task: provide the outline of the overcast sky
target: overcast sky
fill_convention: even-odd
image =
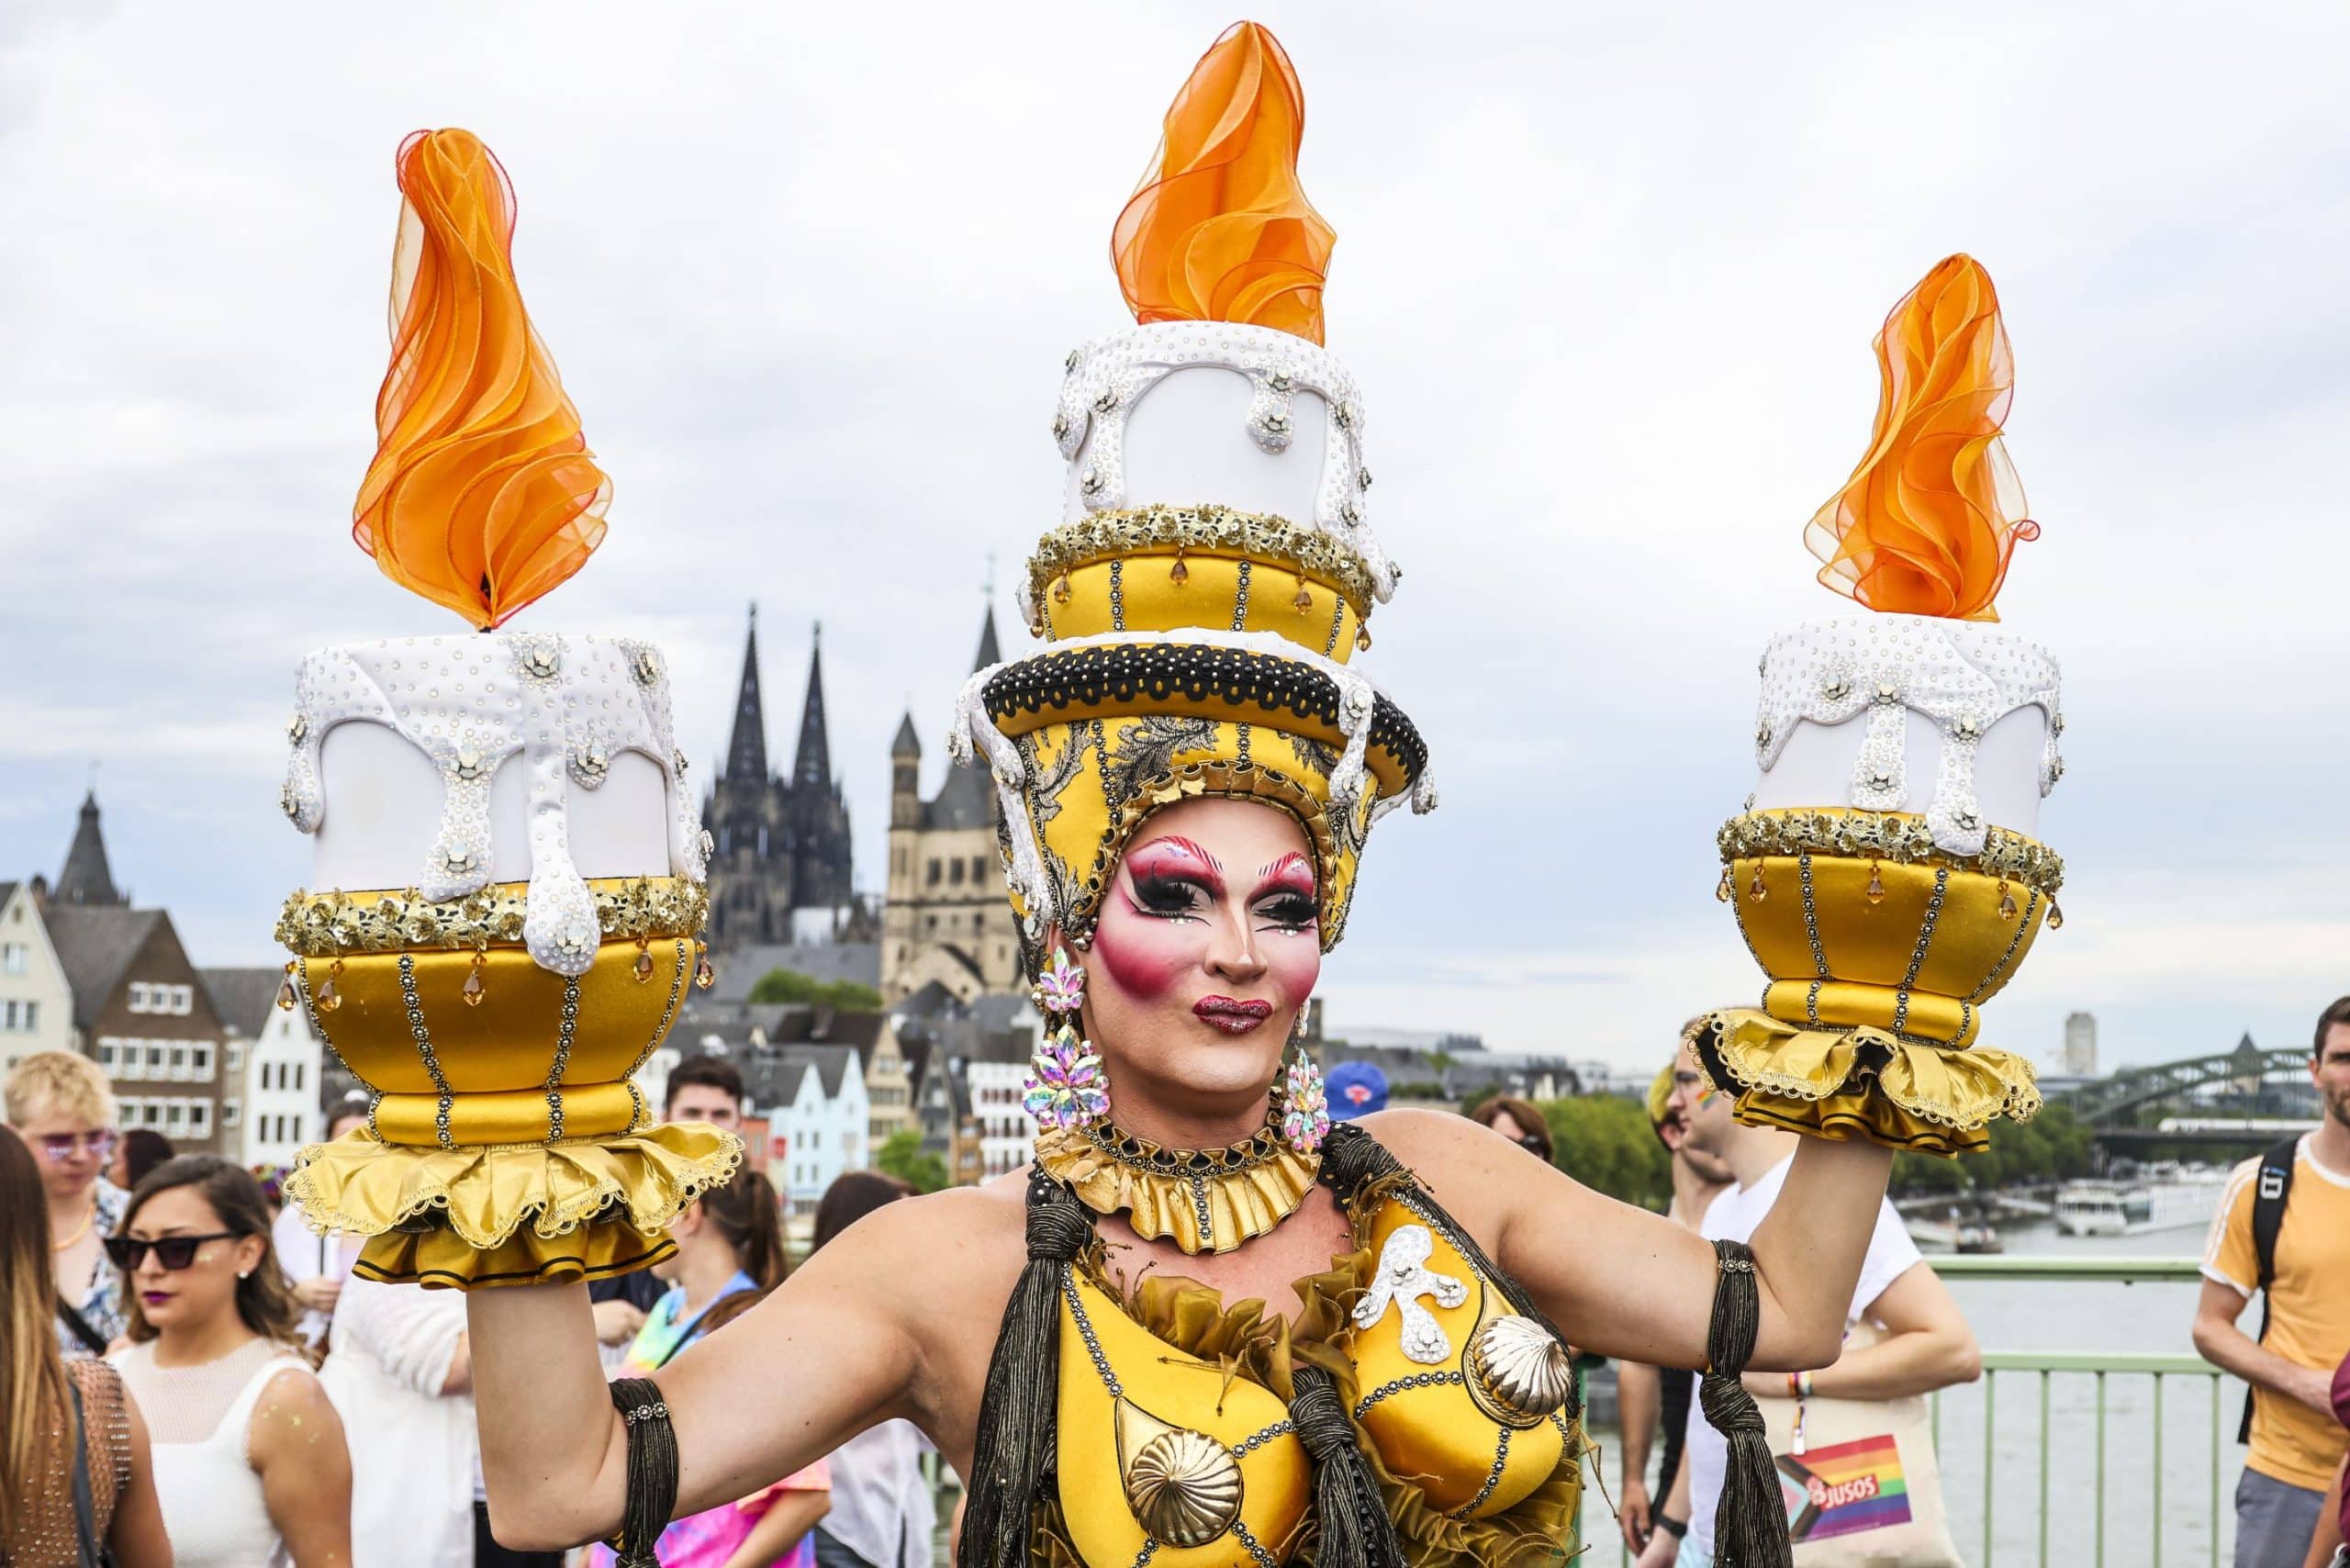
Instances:
[[[2350,125],[2340,110],[2350,10],[2330,6],[2141,7],[1836,5],[1409,6],[1267,4],[1306,84],[1305,185],[1340,236],[1326,297],[1329,344],[1365,385],[1382,540],[1410,569],[1367,662],[1430,739],[1445,805],[1375,835],[1348,939],[1325,970],[1331,1024],[1426,1025],[1647,1065],[1690,1011],[1754,995],[1753,968],[1714,898],[1713,831],[1751,789],[1754,656],[1774,629],[1846,608],[1813,581],[1800,531],[1864,448],[1877,386],[1868,342],[1886,309],[1942,254],[1971,251],[1998,283],[2019,368],[2008,442],[2044,533],[2020,552],[2000,610],[2065,664],[2070,770],[2042,825],[2069,863],[2066,921],[1990,1010],[1986,1039],[2051,1059],[2069,1010],[2097,1013],[2109,1062],[2295,1041],[2350,978],[2345,895],[2343,428],[2350,413]],[[308,860],[274,803],[297,659],[322,643],[451,630],[454,620],[384,580],[348,536],[382,374],[397,142],[417,127],[467,126],[501,155],[520,195],[518,272],[616,491],[607,543],[580,577],[512,624],[649,635],[670,655],[684,745],[706,767],[724,742],[748,599],[760,601],[772,756],[790,746],[811,621],[823,620],[833,755],[852,804],[859,883],[880,883],[891,732],[911,703],[935,788],[950,697],[969,665],[991,551],[1009,647],[1011,577],[1059,504],[1047,426],[1065,349],[1124,321],[1106,241],[1183,73],[1235,12],[1203,6],[202,6],[14,0],[0,28],[0,877],[58,869],[94,762],[118,878],[172,913],[200,963],[271,963],[274,913]]]

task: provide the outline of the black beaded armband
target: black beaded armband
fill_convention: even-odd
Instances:
[[[626,1491],[621,1529],[606,1542],[616,1554],[619,1568],[659,1568],[655,1549],[675,1509],[679,1480],[678,1452],[669,1414],[658,1386],[649,1379],[624,1378],[610,1384],[610,1398],[625,1423],[627,1453]]]

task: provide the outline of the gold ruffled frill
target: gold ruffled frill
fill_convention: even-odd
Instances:
[[[1369,1246],[1333,1260],[1332,1269],[1294,1282],[1304,1306],[1293,1324],[1255,1299],[1226,1306],[1217,1290],[1180,1277],[1152,1274],[1128,1293],[1101,1275],[1095,1254],[1096,1282],[1119,1296],[1127,1314],[1144,1328],[1181,1353],[1222,1366],[1227,1377],[1254,1381],[1287,1403],[1293,1395],[1292,1372],[1299,1361],[1323,1367],[1332,1374],[1345,1409],[1354,1410],[1361,1395],[1348,1349],[1352,1330],[1350,1312],[1376,1269],[1375,1253]],[[1393,1473],[1357,1424],[1357,1440],[1381,1491],[1406,1561],[1416,1568],[1520,1568],[1571,1562],[1581,1549],[1577,1532],[1582,1487],[1579,1450],[1562,1459],[1559,1469],[1516,1506],[1484,1519],[1455,1519],[1430,1503],[1414,1479]],[[1032,1535],[1032,1562],[1060,1568],[1103,1568],[1084,1562],[1069,1540],[1057,1499],[1041,1505]],[[1352,1207],[1367,1225],[1395,1180],[1367,1185]],[[1310,1528],[1292,1562],[1313,1562],[1316,1546]]]
[[[735,1136],[700,1124],[665,1124],[634,1134],[586,1140],[439,1148],[382,1143],[363,1128],[303,1150],[285,1190],[315,1229],[367,1237],[355,1270],[369,1279],[461,1288],[603,1277],[649,1266],[675,1251],[665,1229],[702,1192],[729,1181],[744,1156]]]
[[[1808,1029],[1747,1008],[1709,1014],[1692,1041],[1720,1090],[1738,1095],[1737,1113],[1741,1121],[1841,1140],[1860,1137],[1896,1148],[1953,1156],[1988,1148],[1987,1124],[1998,1117],[2029,1120],[2042,1105],[2033,1068],[2020,1056],[1986,1047],[1950,1048],[1866,1026]]]
[[[1171,1238],[1185,1254],[1227,1251],[1270,1230],[1292,1214],[1315,1185],[1319,1167],[1318,1158],[1301,1154],[1275,1138],[1266,1138],[1260,1158],[1231,1159],[1229,1167],[1201,1172],[1195,1186],[1192,1177],[1144,1168],[1100,1148],[1081,1131],[1049,1129],[1037,1136],[1035,1156],[1038,1167],[1069,1185],[1085,1207],[1102,1215],[1125,1211],[1135,1233],[1147,1239]],[[1144,1160],[1169,1158],[1144,1140],[1128,1138]],[[1203,1193],[1209,1221],[1203,1231],[1197,1203]]]

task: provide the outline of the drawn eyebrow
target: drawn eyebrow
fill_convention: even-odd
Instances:
[[[1200,861],[1220,875],[1223,869],[1220,861],[1192,841],[1178,835],[1167,835],[1143,847],[1147,849],[1157,845],[1166,845]]]
[[[1259,873],[1260,880],[1268,880],[1293,867],[1306,871],[1310,879],[1312,870],[1302,852],[1292,851],[1279,859],[1261,868]]]

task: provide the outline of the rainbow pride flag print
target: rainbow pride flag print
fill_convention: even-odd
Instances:
[[[1817,1540],[1908,1523],[1912,1518],[1903,1468],[1895,1437],[1887,1434],[1811,1450],[1801,1455],[1774,1455],[1789,1518],[1790,1540],[1796,1542]]]

